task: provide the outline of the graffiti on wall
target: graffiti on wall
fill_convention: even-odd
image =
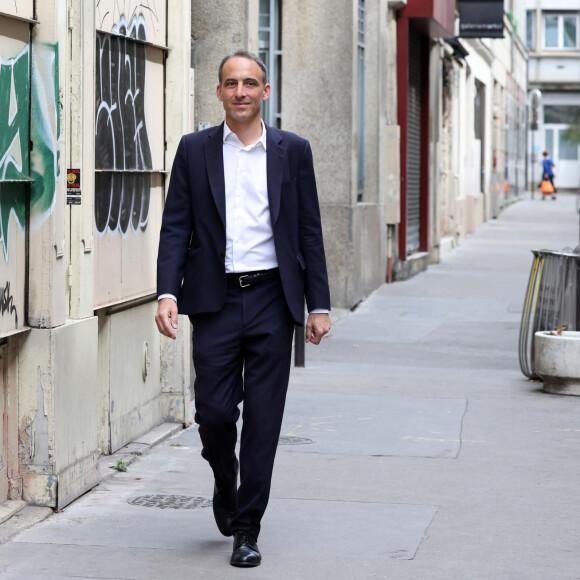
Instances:
[[[5,260],[8,261],[9,243],[8,229],[11,216],[15,217],[14,221],[21,230],[24,226],[26,214],[26,194],[21,182],[28,180],[29,156],[29,74],[30,58],[28,45],[26,45],[17,56],[11,59],[0,58],[0,242],[3,246]]]
[[[58,67],[59,57],[58,44],[50,44],[44,43],[35,45],[32,55],[31,132],[31,137],[34,147],[30,154],[31,166],[31,176],[34,180],[31,189],[31,210],[32,227],[35,231],[52,212],[56,196],[57,186],[60,176],[58,142],[60,135],[59,84],[59,71]]]
[[[10,316],[14,316],[15,320],[15,327],[18,328],[18,316],[16,307],[14,304],[14,298],[11,293],[10,286],[10,282],[8,281],[5,286],[4,289],[0,289],[0,314],[3,318],[6,313]]]
[[[161,0],[97,0],[95,5],[97,28],[101,31],[116,33],[122,21],[128,22],[132,22],[136,19],[140,19],[143,23],[145,27],[144,29],[147,33],[147,41],[159,44],[165,44],[165,2]]]
[[[30,188],[30,211],[37,228],[51,212],[55,200],[57,183],[59,176],[57,142],[59,133],[58,88],[58,45],[39,45],[32,54],[32,74],[30,74],[30,50],[27,44],[16,57],[9,59],[0,58],[0,242],[3,246],[4,257],[7,262],[9,254],[8,230],[12,215],[18,228],[24,230],[26,215],[26,182],[32,180]],[[29,151],[29,138],[34,144],[34,151]],[[32,92],[28,81],[32,77]],[[32,116],[29,123],[30,111]]]
[[[101,33],[97,34],[96,92],[95,163],[98,170],[95,181],[95,222],[98,233],[102,235],[108,231],[126,234],[130,226],[135,233],[146,228],[149,217],[151,184],[152,156],[145,117],[146,46],[131,39],[146,40],[145,18],[139,14],[128,25],[123,17],[114,31],[118,36]]]

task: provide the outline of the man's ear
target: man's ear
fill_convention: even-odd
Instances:
[[[223,101],[221,89],[221,85],[219,84],[218,83],[216,90],[217,98],[221,101]]]
[[[266,84],[264,88],[263,101],[267,100],[270,96],[271,92],[271,88],[270,84]]]

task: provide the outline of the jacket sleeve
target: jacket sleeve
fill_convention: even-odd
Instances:
[[[299,199],[299,238],[300,250],[305,263],[305,294],[308,310],[321,309],[330,310],[330,296],[318,196],[310,144],[306,142],[300,159],[297,180]]]
[[[157,263],[157,296],[164,294],[171,294],[177,297],[181,288],[188,248],[190,242],[193,225],[192,219],[191,194],[189,187],[187,147],[186,138],[182,137],[177,150],[171,173],[170,182],[163,215],[162,222]]]

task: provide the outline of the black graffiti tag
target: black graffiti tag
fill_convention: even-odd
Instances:
[[[15,325],[18,329],[18,316],[16,307],[14,304],[14,298],[11,294],[10,286],[10,282],[7,280],[5,287],[0,293],[0,313],[3,317],[7,311],[10,316],[14,313],[15,321]]]
[[[128,28],[121,22],[117,36],[97,33],[96,76],[96,119],[95,162],[96,168],[109,171],[97,172],[95,182],[95,220],[98,233],[120,230],[123,234],[127,233],[130,224],[135,232],[146,229],[149,213],[151,182],[151,174],[142,172],[152,169],[152,157],[145,119],[146,46],[131,39],[146,40],[145,22],[135,17]]]

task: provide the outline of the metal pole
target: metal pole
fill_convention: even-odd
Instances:
[[[295,367],[305,367],[305,333],[304,318],[302,326],[295,325],[295,330],[294,337],[295,357]]]
[[[532,151],[531,158],[532,162],[531,171],[531,199],[534,200],[534,193],[536,185],[534,176],[535,172],[536,159],[535,146],[535,130],[532,130]]]

